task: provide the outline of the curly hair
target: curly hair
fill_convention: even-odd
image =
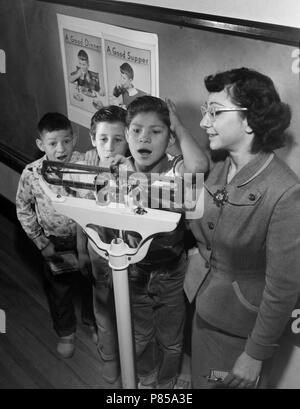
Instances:
[[[170,122],[169,111],[166,103],[161,99],[150,95],[146,95],[137,98],[130,103],[127,108],[126,123],[127,127],[129,127],[131,122],[135,116],[141,113],[155,112],[163,123],[170,129]]]
[[[271,78],[254,70],[243,67],[211,75],[205,78],[205,86],[209,92],[218,92],[225,90],[233,103],[238,106],[247,108],[248,110],[239,114],[247,118],[248,124],[252,130],[254,135],[251,150],[252,153],[265,152],[269,152],[285,145],[286,138],[283,132],[288,128],[291,118],[291,112],[289,106],[281,101]]]
[[[97,124],[102,122],[106,122],[111,123],[119,122],[125,125],[126,125],[126,110],[118,106],[114,105],[109,105],[111,106],[104,107],[98,110],[93,116],[91,120],[90,133],[91,136],[94,137],[96,136],[96,132]]]

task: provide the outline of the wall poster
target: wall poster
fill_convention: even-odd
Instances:
[[[142,95],[148,95],[159,96],[158,59],[158,38],[156,34],[143,32],[83,19],[57,14],[66,96],[68,115],[70,120],[89,128],[92,115],[101,107],[113,104],[126,108],[131,101]]]

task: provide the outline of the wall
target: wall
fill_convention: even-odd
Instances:
[[[190,0],[186,1],[182,0],[137,0],[133,1],[129,0],[120,0],[122,1],[156,6],[201,13],[235,18],[288,26],[300,28],[300,2],[297,0],[251,0],[251,7],[249,7],[249,0]]]
[[[0,162],[0,193],[12,202],[15,202],[18,181],[20,176],[18,172],[17,172]]]
[[[13,147],[19,152],[27,153],[33,151],[34,147],[34,137],[36,124],[39,112],[35,91],[35,87],[36,69],[34,65],[34,48],[31,48],[31,43],[28,37],[27,26],[24,17],[24,5],[34,3],[20,0],[13,2],[4,0],[0,2],[0,49],[4,50],[6,54],[6,74],[0,75],[0,106],[1,110],[0,125],[0,133],[1,141],[7,141],[9,146]],[[30,159],[30,153],[26,157]]]

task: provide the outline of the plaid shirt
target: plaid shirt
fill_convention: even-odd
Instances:
[[[17,216],[24,230],[28,236],[35,244],[41,250],[47,246],[49,242],[49,236],[53,236],[67,240],[69,239],[74,240],[76,236],[76,223],[67,217],[56,212],[50,200],[45,193],[39,183],[39,171],[46,156],[45,156],[27,165],[21,175],[18,187],[16,199],[16,204]],[[56,194],[67,196],[71,195],[70,191],[61,186],[48,185],[51,190]],[[77,152],[73,152],[70,162],[76,162],[85,159],[85,154]]]

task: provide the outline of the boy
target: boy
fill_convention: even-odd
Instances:
[[[115,325],[115,319],[114,302],[111,278],[111,270],[108,265],[107,260],[101,258],[92,248],[87,242],[85,235],[82,234],[82,230],[78,228],[78,241],[79,261],[83,270],[90,270],[90,261],[91,263],[91,269],[94,279],[93,293],[94,303],[94,310],[98,331],[98,350],[103,362],[103,371],[102,375],[105,380],[110,383],[114,383],[117,379],[119,374],[117,350],[117,335]],[[128,147],[125,137],[125,123],[126,111],[120,107],[112,105],[101,109],[96,112],[92,118],[91,123],[90,133],[92,145],[96,148],[97,156],[95,161],[94,151],[90,151],[88,162],[95,165],[102,166],[109,166],[116,157],[126,155]],[[93,226],[104,242],[109,243],[115,236],[115,230],[104,228],[100,226]],[[94,195],[84,195],[81,190],[78,195],[94,199]]]
[[[120,85],[115,85],[113,92],[114,97],[118,98],[122,94],[122,105],[125,109],[135,98],[146,95],[146,93],[136,88],[133,83],[134,73],[133,69],[132,69],[131,65],[125,62],[120,67],[120,72],[121,78]]]
[[[84,94],[88,96],[95,96],[94,92],[100,92],[99,74],[89,70],[89,59],[88,55],[85,50],[79,50],[77,55],[78,59],[78,65],[75,72],[70,73],[69,77],[69,81],[72,83],[76,82],[79,90],[79,87]],[[103,96],[106,94],[102,91],[99,95]]]
[[[185,317],[185,303],[183,291],[183,281],[185,272],[186,260],[183,237],[184,233],[183,222],[172,232],[160,235],[153,240],[146,257],[140,262],[130,266],[132,304],[137,360],[137,368],[140,388],[174,388],[179,370],[182,350],[183,332]],[[158,98],[150,96],[143,96],[133,101],[128,107],[126,121],[126,137],[132,157],[132,167],[139,172],[149,172],[162,174],[170,176],[182,176],[186,173],[203,173],[207,172],[208,160],[192,137],[184,128],[177,117],[174,104],[168,100],[167,104]],[[172,133],[176,138],[182,153],[182,157],[171,158],[166,155],[166,151],[170,143],[175,143]],[[127,242],[132,247],[137,247],[139,239],[134,233],[127,233]]]
[[[38,136],[36,143],[38,147],[45,155],[41,158],[27,165],[23,171],[19,183],[16,199],[17,216],[24,230],[40,251],[45,260],[44,276],[46,281],[46,294],[48,298],[50,311],[55,331],[60,336],[56,351],[64,358],[68,358],[73,355],[75,348],[76,319],[74,310],[72,290],[76,279],[81,277],[82,283],[82,319],[85,324],[89,325],[95,336],[91,286],[88,279],[78,276],[78,265],[76,253],[76,223],[55,211],[50,200],[45,193],[39,183],[39,172],[45,159],[62,162],[74,162],[84,158],[84,154],[72,151],[76,142],[76,138],[72,131],[71,123],[64,115],[57,113],[46,113],[38,123]],[[59,186],[48,185],[50,189],[58,194],[69,195],[70,191]]]
[[[176,382],[181,356],[185,310],[185,305],[183,289],[183,281],[185,269],[185,259],[183,237],[183,223],[173,232],[161,235],[153,240],[147,255],[141,262],[130,266],[131,291],[133,312],[138,374],[140,388],[149,388],[155,386],[159,388],[173,388]],[[205,172],[208,164],[207,159],[193,139],[182,126],[176,115],[174,105],[169,101],[168,106],[158,98],[147,96],[139,97],[129,105],[126,118],[126,138],[132,155],[130,168],[139,172],[149,172],[172,175],[182,175],[186,172],[190,173]],[[175,142],[170,133],[170,116],[174,131],[183,154],[183,161],[179,158],[171,158],[166,155],[166,151],[169,145]],[[137,247],[139,240],[138,236],[131,232],[124,232],[125,241],[132,247]],[[115,164],[128,165],[129,159],[115,156]],[[103,260],[103,272],[107,267],[107,262]],[[95,140],[91,139],[96,147]],[[112,235],[107,242],[111,241]]]

